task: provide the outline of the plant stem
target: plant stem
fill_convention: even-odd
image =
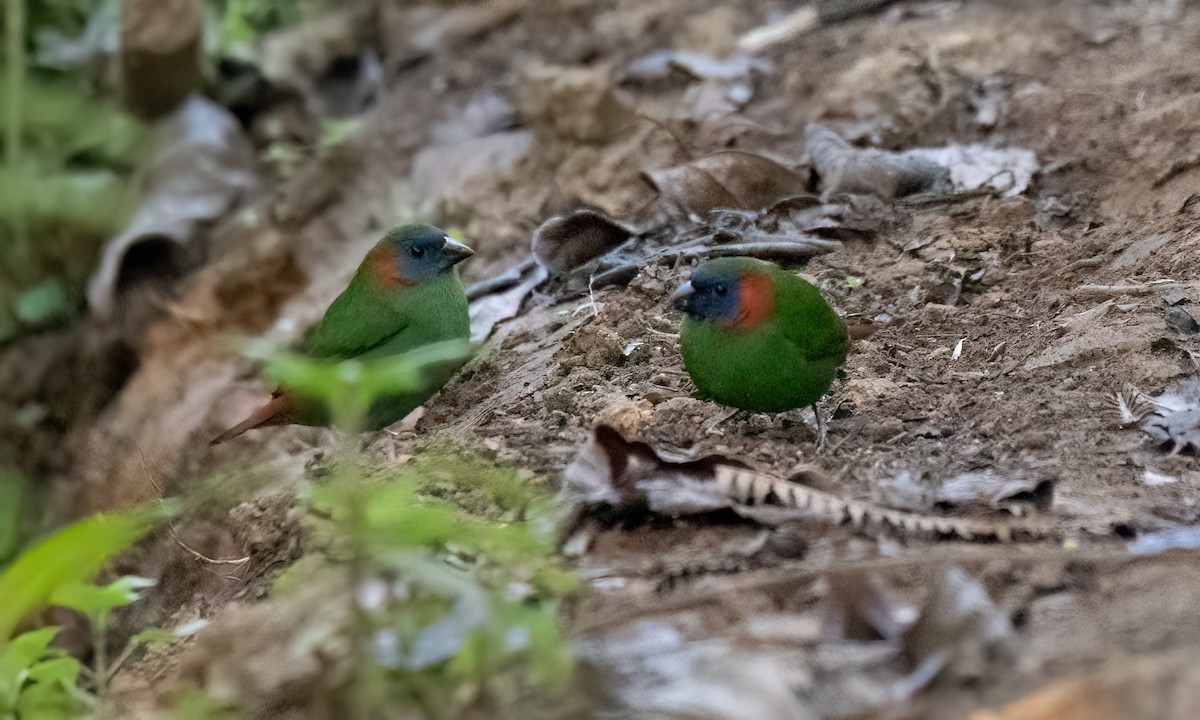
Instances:
[[[106,628],[106,617],[92,617],[91,622],[93,633],[95,680],[95,690],[97,702],[97,706],[102,707],[105,700],[108,677],[108,665],[107,650],[105,642]]]

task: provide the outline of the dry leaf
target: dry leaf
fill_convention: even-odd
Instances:
[[[1004,197],[1015,196],[1025,191],[1040,168],[1035,152],[1022,148],[996,148],[975,144],[971,145],[950,145],[939,148],[923,148],[910,150],[902,154],[902,157],[927,161],[945,168],[953,185],[954,192],[962,192],[990,186]]]
[[[989,187],[1008,197],[1025,192],[1040,167],[1035,154],[1024,148],[996,148],[980,145],[952,145],[936,148],[919,148],[897,153],[871,148],[856,148],[828,128],[813,124],[807,130],[807,151],[817,172],[823,179],[823,197],[841,193],[874,195],[884,199],[893,199],[921,192],[947,194]]]
[[[782,199],[803,193],[807,187],[803,177],[775,161],[754,153],[732,150],[718,152],[677,166],[642,173],[642,178],[666,200],[694,215],[703,217],[713,210],[725,208],[757,211],[768,207]]]
[[[126,229],[107,245],[97,270],[89,282],[87,294],[92,313],[101,320],[110,319],[131,279],[152,276],[174,278],[186,272],[190,244],[197,238],[200,226],[224,216],[240,197],[255,187],[254,152],[232,115],[205,98],[194,96],[154,127],[144,165],[138,169],[138,181],[143,189],[142,197]]]
[[[807,131],[807,152],[817,173],[821,177],[824,198],[839,194],[868,194],[889,200],[920,192],[939,190],[948,191],[950,186],[949,172],[944,168],[926,159],[905,156],[871,148],[865,149],[855,148],[833,131],[821,125],[809,124]]]
[[[1029,473],[1005,474],[993,468],[989,467],[960,473],[942,481],[934,494],[934,502],[960,507],[982,504],[991,509],[1003,508],[1020,515],[1021,504],[1029,504],[1042,511],[1049,510],[1053,500],[1054,483],[1049,480],[1040,480]]]
[[[670,516],[704,513],[731,507],[734,501],[714,482],[713,470],[717,464],[728,461],[718,457],[689,460],[681,458],[665,459],[646,443],[626,441],[614,428],[599,424],[564,472],[563,496],[569,503],[579,505],[602,505],[629,512],[647,511]]]
[[[582,209],[568,215],[555,216],[547,220],[535,231],[532,241],[532,253],[553,277],[564,274],[585,263],[614,249],[632,237],[632,231],[597,211]]]

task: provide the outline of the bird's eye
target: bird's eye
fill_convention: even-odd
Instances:
[[[414,258],[420,258],[424,255],[425,251],[423,247],[417,246],[412,246],[409,251],[410,255]]]
[[[725,296],[727,293],[727,289],[725,285],[719,284],[714,286],[714,292],[719,296]]]

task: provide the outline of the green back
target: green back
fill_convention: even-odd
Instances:
[[[302,345],[303,352],[316,359],[340,360],[349,358],[368,359],[400,354],[430,343],[469,338],[469,321],[466,295],[456,270],[447,272],[413,286],[388,291],[375,284],[366,271],[360,270],[343,293],[336,298],[320,321],[308,331]]]
[[[848,348],[848,333],[845,323],[828,304],[815,286],[791,273],[773,266],[770,272],[776,293],[775,308],[775,321],[782,332],[797,348],[800,354],[807,359],[835,361],[840,366],[845,360]]]
[[[813,404],[827,392],[846,357],[848,342],[846,326],[813,285],[775,266],[746,258],[728,258],[724,262],[736,260],[768,267],[775,290],[774,316],[752,330],[742,331],[686,317],[682,325],[681,346],[686,367],[702,395],[732,407],[753,411],[780,412]]]

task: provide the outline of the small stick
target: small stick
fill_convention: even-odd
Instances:
[[[1148,294],[1157,290],[1190,287],[1192,283],[1170,282],[1153,284],[1101,285],[1084,285],[1070,290],[1067,294],[1078,297],[1105,297],[1119,295],[1126,295],[1139,296]]]
[[[701,247],[693,250],[688,250],[683,254],[720,256],[741,255],[763,259],[775,258],[788,259],[802,259],[830,252],[843,246],[841,241],[812,238],[797,242],[760,242]]]
[[[481,297],[508,289],[520,282],[524,274],[537,265],[536,259],[531,256],[498,275],[471,284],[466,290],[468,300],[475,300]]]

